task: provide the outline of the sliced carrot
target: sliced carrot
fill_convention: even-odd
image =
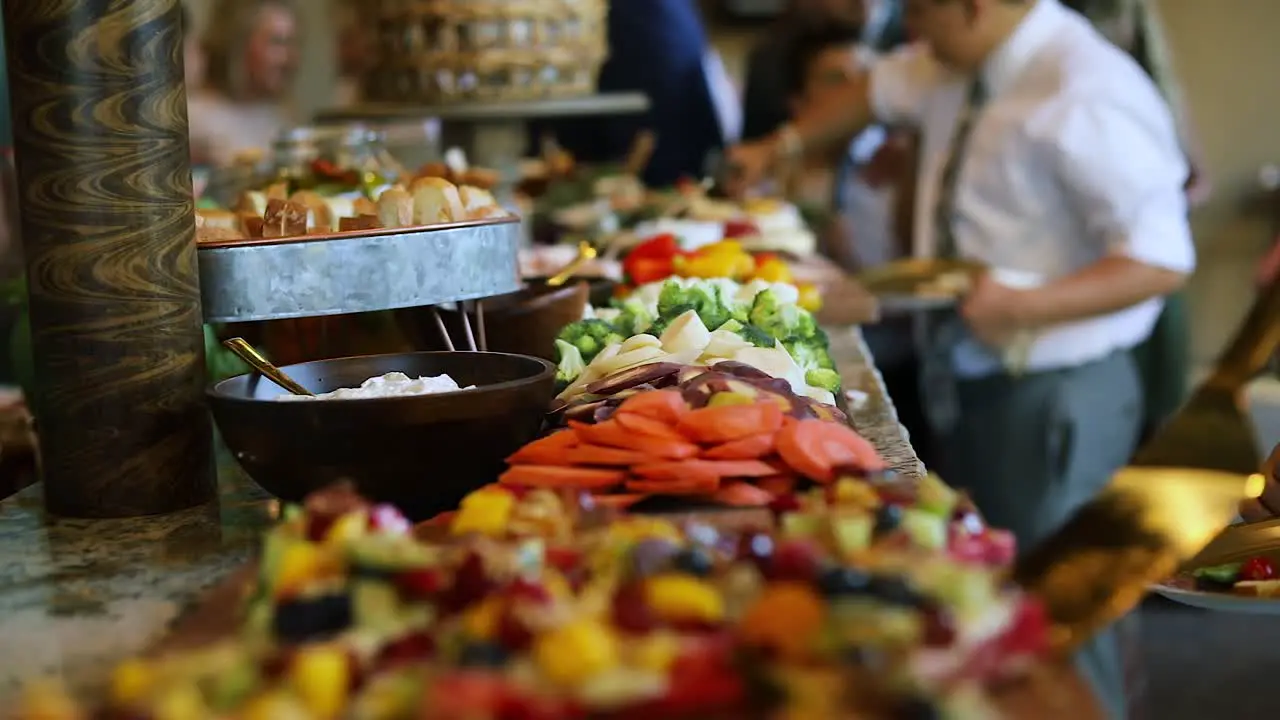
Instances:
[[[537,488],[549,488],[604,489],[619,485],[626,479],[627,473],[620,470],[561,466],[527,465],[513,465],[499,477],[500,484]]]
[[[508,464],[541,464],[546,465],[565,464],[564,451],[579,444],[580,440],[575,432],[571,430],[560,430],[524,445],[507,459]]]
[[[682,417],[677,427],[683,434],[702,443],[719,444],[756,435],[776,432],[783,424],[783,412],[777,404],[772,402],[760,402],[751,404],[709,407],[691,411]]]
[[[885,464],[871,445],[851,428],[841,423],[811,419],[803,420],[782,429],[777,435],[776,441],[778,454],[787,465],[798,473],[815,481],[826,483],[834,480],[834,470],[841,467],[854,466],[870,469],[882,469]]]
[[[636,479],[628,480],[625,485],[626,490],[633,493],[643,493],[653,495],[708,495],[716,492],[719,487],[719,479],[711,475],[690,475],[678,480],[648,480]]]
[[[777,469],[759,460],[703,460],[691,459],[682,461],[641,464],[632,467],[632,473],[646,479],[679,479],[688,474],[712,475],[718,478],[753,477],[769,476],[777,473]]]
[[[618,411],[640,415],[670,425],[676,424],[682,416],[688,412],[689,408],[679,391],[673,390],[659,390],[648,392],[640,392],[628,398],[619,406]]]
[[[684,441],[677,441],[654,437],[629,431],[615,420],[609,420],[594,424],[571,423],[571,427],[582,441],[592,444],[637,451],[656,458],[671,459],[682,459],[695,457],[700,450],[697,445]]]
[[[663,439],[685,442],[689,441],[686,437],[676,430],[674,426],[639,414],[619,411],[612,416],[625,430]]]
[[[705,482],[714,479],[717,485],[720,477],[713,469],[706,467],[703,461],[693,460],[683,460],[647,464],[634,466],[631,471],[642,480],[649,480],[663,482],[683,482],[687,480],[699,480]]]
[[[799,478],[796,474],[788,472],[755,479],[753,482],[755,485],[768,492],[775,497],[788,495],[794,492],[799,482]]]
[[[740,481],[723,482],[712,498],[716,503],[737,507],[760,507],[767,506],[775,499],[775,495],[767,490],[748,482]]]
[[[762,458],[774,452],[776,433],[762,433],[730,441],[708,449],[702,453],[702,458],[720,460],[750,460]]]
[[[590,465],[626,467],[655,461],[655,456],[645,454],[637,451],[591,444],[582,444],[563,451],[563,457],[572,465]]]
[[[650,495],[642,493],[616,493],[614,494],[597,494],[593,496],[597,506],[615,510],[624,510],[646,499]]]

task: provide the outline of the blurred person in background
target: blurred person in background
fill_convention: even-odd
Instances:
[[[791,117],[787,67],[800,37],[831,24],[859,28],[859,41],[872,49],[886,49],[901,41],[901,0],[790,0],[781,18],[764,34],[748,55],[743,105],[742,139],[747,140],[757,139],[774,131]]]
[[[685,177],[702,177],[708,155],[737,140],[740,134],[740,110],[736,94],[719,58],[708,41],[700,12],[694,0],[615,0],[610,3],[607,26],[609,56],[600,72],[597,86],[600,93],[638,91],[649,96],[650,111],[636,115],[559,121],[549,124],[534,123],[532,138],[536,141],[549,131],[582,163],[611,163],[625,156],[641,130],[654,131],[657,144],[641,179],[650,187],[666,187]]]
[[[1085,16],[1110,40],[1128,53],[1152,79],[1170,104],[1179,128],[1183,149],[1187,155],[1189,170],[1184,186],[1190,206],[1200,205],[1208,199],[1210,185],[1202,170],[1185,109],[1179,105],[1170,67],[1145,0],[1063,0],[1065,5]],[[1165,298],[1164,307],[1149,338],[1133,350],[1143,382],[1145,412],[1141,440],[1147,440],[1185,402],[1191,365],[1189,308],[1185,291],[1179,291]]]
[[[276,138],[293,124],[285,101],[292,87],[296,66],[298,35],[298,20],[291,3],[286,0],[217,0],[210,10],[209,23],[201,42],[205,55],[205,84],[188,94],[193,163],[227,167],[245,156],[265,152]]]
[[[836,171],[832,187],[832,216],[820,235],[822,252],[849,273],[910,256],[909,226],[897,215],[901,202],[910,200],[914,171],[911,140],[906,133],[873,124],[854,137],[848,146],[837,145],[819,162]],[[867,67],[877,53],[865,40],[865,28],[859,23],[845,19],[812,25],[807,31],[792,36],[791,55],[786,59],[787,89],[793,115],[803,116],[826,92]],[[863,333],[903,425],[908,430],[914,450],[927,467],[933,465],[931,432],[921,404],[920,379],[910,314],[885,315],[878,323],[863,326]]]

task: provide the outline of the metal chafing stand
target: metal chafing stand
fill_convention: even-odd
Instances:
[[[518,290],[519,223],[515,219],[395,231],[377,231],[196,246],[182,58],[180,0],[81,0],[75,3],[5,2],[25,261],[29,284],[37,384],[33,400],[40,435],[46,504],[52,513],[81,517],[132,517],[189,508],[214,498],[211,424],[202,398],[205,381],[202,321],[224,322],[328,315],[426,305],[476,298]]]

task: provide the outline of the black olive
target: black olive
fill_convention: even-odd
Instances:
[[[866,572],[853,568],[838,566],[834,566],[821,571],[818,580],[819,591],[826,596],[843,596],[867,593],[872,577]]]
[[[888,604],[916,608],[928,605],[928,599],[911,587],[903,577],[888,575],[876,575],[871,577],[867,587],[867,593],[879,600]]]
[[[893,503],[884,503],[876,510],[874,533],[878,535],[894,531],[901,525],[904,510],[900,505]]]
[[[672,561],[673,569],[699,577],[705,577],[712,572],[714,565],[714,560],[708,551],[699,547],[691,547],[681,551],[675,555]]]
[[[903,699],[895,704],[890,716],[894,720],[940,720],[943,716],[937,705],[927,698],[920,696],[912,696]]]
[[[498,644],[489,642],[473,642],[465,645],[460,653],[459,664],[465,667],[500,667],[506,663],[508,656],[507,650]]]
[[[337,593],[282,601],[276,605],[273,618],[273,632],[279,640],[289,643],[300,643],[329,637],[350,627],[352,623],[352,602],[349,594]]]

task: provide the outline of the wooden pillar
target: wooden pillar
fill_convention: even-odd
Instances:
[[[23,246],[29,286],[37,385],[34,407],[41,448],[46,505],[51,513],[77,517],[126,517],[162,513],[197,505],[214,498],[210,421],[203,404],[204,364],[183,74],[180,0],[9,0],[4,2]]]

